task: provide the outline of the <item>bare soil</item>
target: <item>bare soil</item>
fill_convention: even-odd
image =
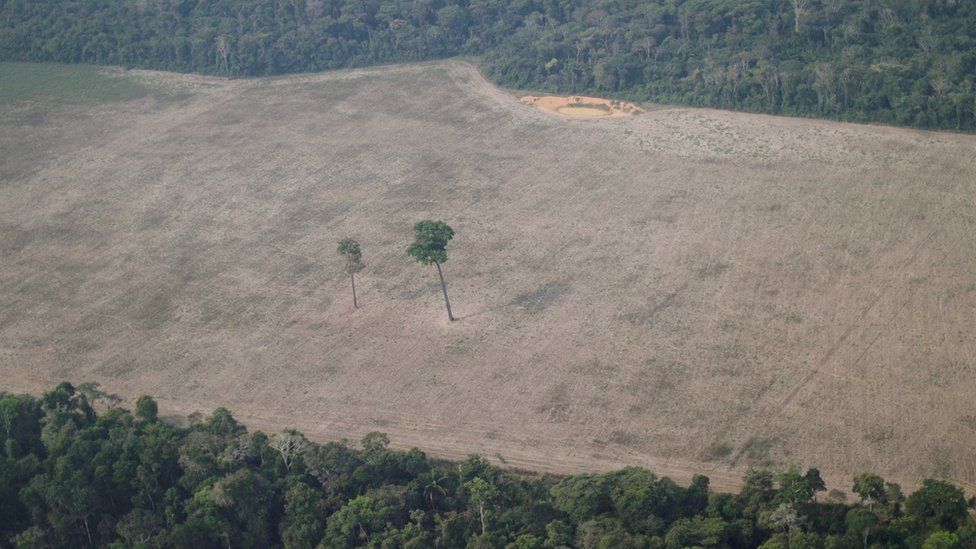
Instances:
[[[469,64],[445,62],[268,79],[231,80],[131,71],[124,76],[166,94],[91,105],[7,102],[0,111],[0,389],[39,392],[64,379],[95,382],[130,399],[144,393],[158,396],[164,414],[181,415],[225,405],[249,425],[271,431],[293,426],[318,439],[357,438],[371,430],[387,431],[395,443],[451,458],[475,452],[524,468],[564,473],[639,464],[682,481],[701,471],[719,488],[734,488],[746,466],[794,463],[822,467],[832,488],[848,488],[852,474],[869,469],[910,486],[925,475],[951,479],[972,489],[976,480],[976,202],[976,137],[685,108],[585,121],[553,116],[491,86]],[[458,231],[444,269],[458,321],[447,323],[435,271],[406,257],[412,223],[425,218],[444,219]],[[367,268],[357,280],[362,308],[354,311],[335,241],[348,235],[361,241]]]
[[[528,95],[521,98],[522,103],[534,106],[548,113],[577,118],[594,118],[634,116],[646,112],[643,108],[631,103],[602,98],[583,96],[562,97],[558,96],[536,96]]]

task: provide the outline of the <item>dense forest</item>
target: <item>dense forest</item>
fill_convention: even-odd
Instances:
[[[634,466],[606,474],[585,474],[560,478],[500,470],[475,455],[459,463],[433,461],[416,448],[406,452],[389,449],[386,435],[371,432],[355,447],[345,443],[314,444],[293,430],[276,434],[250,433],[223,408],[206,418],[193,414],[186,429],[159,421],[157,404],[147,395],[137,400],[134,414],[117,406],[120,400],[91,383],[76,387],[64,382],[40,398],[0,393],[0,547],[138,546],[143,547],[366,547],[385,548],[458,547],[519,549],[573,547],[594,548],[865,548],[872,547],[963,548],[976,546],[976,524],[963,490],[949,483],[928,479],[911,496],[873,473],[854,478],[852,502],[835,490],[824,496],[826,488],[817,469],[749,470],[738,495],[712,492],[704,475],[685,487]]]
[[[565,93],[593,93],[635,100],[959,130],[976,130],[976,2],[961,0],[248,0],[0,0],[0,59],[103,64],[237,76],[271,75],[464,55],[477,60],[490,78],[505,86]]]

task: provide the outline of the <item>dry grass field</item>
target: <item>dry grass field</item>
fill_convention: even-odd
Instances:
[[[474,452],[523,468],[569,473],[638,463],[681,480],[704,471],[718,488],[732,488],[747,465],[796,463],[822,467],[831,488],[848,488],[851,474],[869,469],[911,486],[923,475],[950,478],[973,489],[976,474],[976,137],[685,108],[658,108],[636,117],[577,120],[547,114],[490,85],[469,64],[448,62],[269,79],[228,80],[147,72],[100,71],[97,78],[130,80],[142,93],[100,98],[94,90],[72,89],[33,100],[11,95],[0,104],[0,390],[40,392],[60,380],[95,381],[129,399],[145,392],[159,397],[162,411],[175,416],[225,405],[247,424],[268,430],[295,427],[318,439],[356,438],[373,429],[389,433],[396,446],[416,445],[436,456],[455,457]],[[405,256],[415,220],[444,219],[457,230],[444,270],[458,322],[447,323],[435,271]],[[362,241],[367,268],[358,279],[362,309],[352,310],[350,291],[334,247],[346,235]]]

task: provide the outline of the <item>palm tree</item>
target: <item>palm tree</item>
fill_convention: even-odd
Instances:
[[[440,475],[437,470],[432,469],[426,473],[419,475],[418,478],[423,485],[423,492],[429,503],[432,511],[434,510],[434,494],[439,493],[444,496],[447,492],[443,486],[443,482],[449,478],[445,475]]]

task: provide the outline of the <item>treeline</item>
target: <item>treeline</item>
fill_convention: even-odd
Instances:
[[[946,482],[927,479],[919,490],[906,497],[898,486],[870,473],[858,476],[852,485],[859,501],[845,504],[839,492],[823,498],[824,484],[817,470],[749,471],[739,494],[712,493],[707,477],[697,475],[687,488],[635,466],[605,474],[558,478],[502,471],[475,456],[459,463],[435,462],[416,449],[406,452],[390,450],[386,435],[371,432],[356,449],[345,443],[314,444],[293,430],[277,434],[249,433],[222,407],[205,419],[194,413],[187,429],[160,422],[155,401],[145,396],[137,400],[135,414],[115,406],[119,400],[90,383],[76,388],[64,382],[40,399],[0,393],[0,547],[360,547],[389,548],[454,547],[519,549],[573,547],[594,548],[840,548],[865,547],[963,548],[976,546],[976,524],[962,490]]]
[[[487,75],[505,86],[565,93],[595,93],[637,100],[968,131],[976,130],[976,2],[961,0],[248,0],[0,0],[0,59],[105,64],[239,76],[269,75],[466,55],[479,59]]]

